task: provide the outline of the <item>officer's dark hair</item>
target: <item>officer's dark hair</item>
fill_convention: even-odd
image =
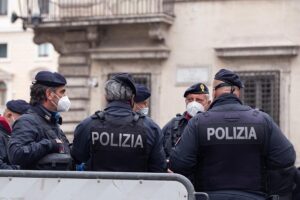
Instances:
[[[30,88],[30,105],[35,105],[40,104],[47,100],[46,94],[46,90],[49,89],[55,92],[56,88],[55,87],[51,87],[35,83]]]
[[[105,94],[106,99],[108,102],[113,101],[117,101],[115,100],[122,101],[127,101],[131,100],[134,94],[131,88],[128,86],[117,81],[113,80],[108,80],[105,84],[105,90],[106,96]]]

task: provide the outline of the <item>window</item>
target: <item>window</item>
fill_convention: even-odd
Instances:
[[[46,14],[50,13],[49,12],[49,0],[38,0],[39,10],[40,8],[40,13],[41,15]]]
[[[3,58],[7,58],[7,44],[0,44],[0,59]]]
[[[38,46],[38,57],[49,57],[50,53],[50,45],[47,43],[39,45]]]
[[[1,81],[0,82],[0,105],[5,105],[6,101],[6,96],[7,88],[5,83]]]
[[[141,84],[146,86],[150,91],[151,93],[151,74],[149,73],[130,73],[132,76],[136,84]],[[147,115],[151,116],[151,96],[149,99],[149,114]],[[117,73],[113,73],[108,75],[108,78],[110,78]]]
[[[7,15],[7,7],[8,9],[7,1],[9,0],[0,0],[0,15]]]
[[[242,99],[244,103],[254,108],[258,108],[269,114],[274,120],[279,125],[279,119],[280,101],[279,97],[280,91],[280,71],[249,71],[247,72],[237,72],[240,76],[245,85],[244,91],[242,94]]]

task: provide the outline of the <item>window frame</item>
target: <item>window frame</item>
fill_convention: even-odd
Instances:
[[[241,93],[241,98],[243,102],[251,107],[261,109],[270,115],[273,119],[279,126],[280,122],[280,71],[276,70],[269,70],[265,71],[238,71],[237,73],[240,77],[243,82],[244,82],[245,86]],[[252,99],[245,100],[246,96],[251,96],[253,101],[255,101],[255,105],[248,102]],[[249,94],[249,92],[253,92],[255,94]],[[249,86],[250,83],[253,86]],[[270,90],[267,89],[270,88]],[[248,84],[248,89],[247,87]]]
[[[4,57],[1,57],[1,52],[0,54],[0,58],[1,60],[5,60],[8,59],[8,43],[2,42],[0,42],[0,48],[1,50],[1,46],[4,45],[6,46],[6,50],[5,55]]]

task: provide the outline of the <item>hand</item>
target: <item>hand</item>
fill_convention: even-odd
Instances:
[[[55,140],[58,146],[58,150],[57,148],[58,152],[59,153],[64,153],[64,147],[63,143],[60,139],[56,138]]]
[[[60,139],[56,138],[55,140],[57,144],[62,144],[63,143]]]

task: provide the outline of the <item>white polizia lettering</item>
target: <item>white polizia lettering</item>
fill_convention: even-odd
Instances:
[[[96,132],[92,132],[92,144],[94,144],[97,142],[98,142],[103,146],[119,147],[132,148],[144,148],[142,137],[140,134],[134,135],[136,134],[120,133],[117,134],[113,133],[102,132],[100,133]]]
[[[212,127],[208,128],[207,129],[207,140],[209,141],[213,139],[222,140],[257,140],[257,135],[254,127],[231,127],[233,128],[225,127],[210,128]]]

